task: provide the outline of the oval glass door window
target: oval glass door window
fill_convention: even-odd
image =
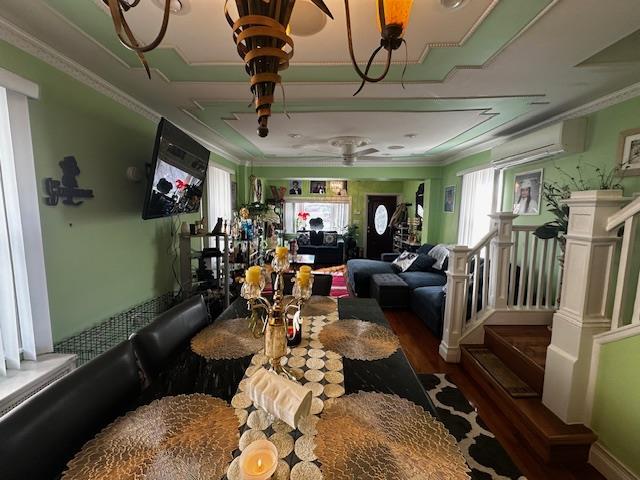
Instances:
[[[374,217],[374,226],[377,234],[382,235],[384,234],[387,228],[389,219],[387,210],[384,205],[379,205],[376,209]]]

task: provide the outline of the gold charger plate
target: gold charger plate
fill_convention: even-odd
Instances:
[[[247,318],[235,318],[216,322],[207,327],[197,334],[191,341],[191,347],[193,352],[207,359],[231,359],[242,358],[254,354],[264,347],[264,338],[255,338],[249,328],[249,324]]]
[[[325,325],[320,332],[318,338],[325,348],[336,352],[349,359],[364,360],[376,360],[386,358],[393,354],[400,346],[398,338],[390,329],[373,323],[355,319],[346,319]]]
[[[134,480],[195,479],[203,478],[220,479],[224,475],[231,460],[233,451],[237,448],[239,435],[239,424],[233,408],[229,407],[225,401],[204,394],[195,394],[161,398],[119,418],[103,430],[93,439],[86,443],[82,449],[68,464],[61,480]]]
[[[372,480],[420,479],[439,480],[469,480],[469,469],[454,439],[440,422],[435,419],[421,407],[399,396],[372,392],[360,392],[325,402],[324,410],[316,427],[317,431],[315,453],[319,460],[324,478],[335,480],[365,479]]]

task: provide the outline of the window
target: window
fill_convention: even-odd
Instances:
[[[231,178],[230,173],[220,168],[213,166],[209,166],[207,178],[207,202],[208,224],[209,230],[213,229],[219,217],[226,221],[230,221],[232,216],[231,189]]]
[[[328,231],[334,230],[342,234],[350,223],[351,203],[350,198],[339,198],[335,199],[331,198],[320,200],[313,198],[304,199],[299,197],[294,201],[287,201],[284,208],[285,222],[285,229],[286,233],[294,233],[303,226],[298,224],[298,213],[303,212],[309,212],[309,219],[320,218],[323,220],[323,230]],[[308,220],[306,226],[308,229]]]
[[[52,351],[51,334],[39,212],[37,190],[28,118],[27,96],[0,87],[0,375],[6,375],[8,369],[19,369],[23,360],[36,360],[37,353]],[[0,70],[0,80],[8,77]]]
[[[489,215],[493,210],[495,177],[495,172],[493,168],[489,168],[462,174],[462,180],[459,226],[458,233],[458,244],[470,246],[475,246],[479,240],[489,232],[490,228],[490,220]]]

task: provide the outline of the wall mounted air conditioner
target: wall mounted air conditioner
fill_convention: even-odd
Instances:
[[[530,162],[557,155],[580,153],[584,151],[585,145],[587,122],[586,118],[578,118],[561,122],[509,140],[504,143],[493,148],[491,152],[492,164],[497,167],[507,167]]]

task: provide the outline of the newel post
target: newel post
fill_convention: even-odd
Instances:
[[[619,190],[573,192],[570,199],[566,201],[570,208],[569,224],[566,242],[561,300],[558,311],[554,314],[552,337],[547,353],[543,393],[543,403],[566,423],[585,423],[585,406],[594,336],[609,330],[611,324],[609,303],[612,261],[618,239],[615,231],[607,232],[606,227],[608,217],[617,212],[626,201]]]
[[[488,306],[493,308],[500,309],[507,308],[508,304],[509,286],[509,270],[510,266],[511,250],[513,246],[512,234],[513,220],[518,216],[510,212],[500,212],[489,215],[491,219],[491,229],[497,229],[497,234],[491,241],[489,264],[489,279]],[[485,258],[485,269],[487,260]]]
[[[467,264],[469,248],[465,246],[455,246],[450,249],[448,262],[445,309],[442,340],[439,349],[439,354],[445,361],[456,363],[460,361],[460,349],[459,342],[465,321],[468,290],[468,278]]]

